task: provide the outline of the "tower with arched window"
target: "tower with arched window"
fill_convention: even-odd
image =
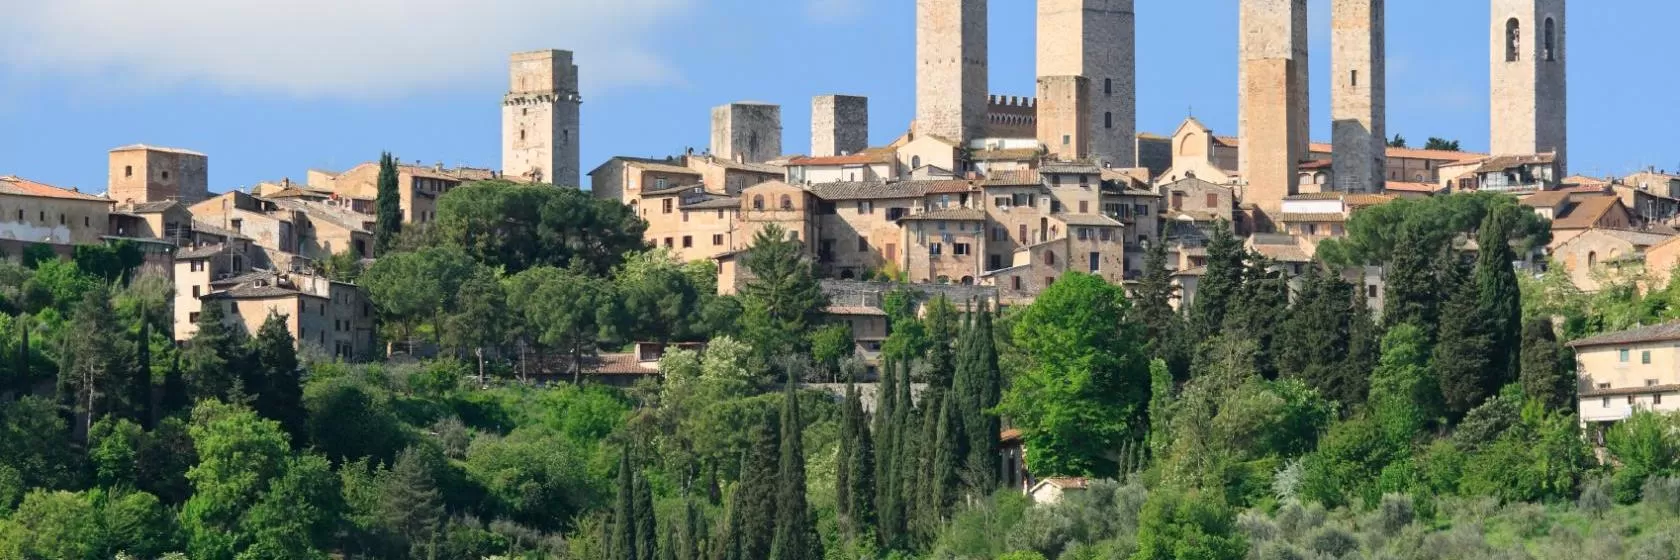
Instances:
[[[1558,176],[1567,176],[1567,87],[1566,0],[1492,0],[1492,19],[1490,28],[1491,90],[1491,152],[1496,155],[1523,155],[1555,152]]]
[[[1039,86],[1039,136],[1050,152],[1068,158],[1088,158],[1115,168],[1136,166],[1135,27],[1134,0],[1037,0],[1037,71]],[[1047,114],[1076,115],[1075,122],[1043,118]],[[1081,142],[1077,150],[1060,142],[1064,138]],[[1077,90],[1070,87],[1077,81]]]
[[[569,50],[542,50],[512,54],[510,64],[510,87],[503,100],[502,171],[504,176],[567,186],[580,186],[579,118],[581,101],[578,88],[578,69]]]
[[[1386,140],[1385,0],[1332,0],[1331,44],[1333,167],[1334,184],[1330,189],[1342,192],[1381,192],[1386,182]]]

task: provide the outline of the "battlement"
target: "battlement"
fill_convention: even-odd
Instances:
[[[1038,98],[1016,96],[990,95],[988,99],[986,137],[991,138],[1035,138],[1038,118]]]
[[[1032,97],[1010,96],[991,94],[988,98],[988,111],[996,111],[1000,108],[1016,107],[1029,109],[1036,108],[1037,99]]]

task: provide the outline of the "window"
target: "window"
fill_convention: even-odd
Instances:
[[[1658,381],[1655,379],[1649,379],[1645,380],[1646,387],[1653,387],[1658,385]],[[1604,388],[1609,388],[1606,383]]]
[[[1088,241],[1090,238],[1091,229],[1087,228],[1078,228],[1077,233],[1078,239],[1081,241]]]
[[[1054,281],[1055,281],[1055,277],[1051,276],[1045,277],[1044,288],[1048,288],[1053,285]]]
[[[1062,144],[1065,146],[1071,144],[1071,135],[1064,135],[1062,138]]]
[[[936,227],[938,231],[947,231],[947,222],[942,220],[936,222]]]
[[[231,313],[238,313],[238,305],[237,301],[229,301],[229,307],[228,311]]]
[[[522,142],[526,139],[526,132],[523,128],[519,132],[519,137]]]
[[[960,256],[965,256],[970,254],[970,245],[966,243],[955,243],[953,246],[953,255]]]
[[[719,209],[716,213],[716,218],[722,220],[720,219],[724,219],[725,215],[725,210]]]
[[[132,177],[133,170],[133,166],[125,166],[124,177],[127,178]]]
[[[201,286],[194,285],[192,288],[192,297],[197,298],[201,297]]]
[[[1050,208],[1052,213],[1059,213],[1063,211],[1063,208],[1061,202],[1053,199],[1050,203]]]
[[[868,238],[865,236],[859,236],[857,242],[857,252],[868,252],[870,248]]]
[[[1647,365],[1651,364],[1651,352],[1648,350],[1646,350],[1641,353],[1641,365]]]
[[[662,200],[662,213],[668,214],[672,213],[674,208],[674,200],[671,198],[666,198]]]
[[[1310,223],[1303,226],[1307,235],[1317,235],[1317,224],[1312,224]]]
[[[688,222],[690,218],[690,212],[686,210],[681,213],[683,222]]]
[[[197,312],[189,313],[189,322],[196,323],[198,320],[200,314]]]
[[[692,236],[683,236],[682,241],[682,248],[692,248],[693,244]]]
[[[1018,225],[1018,242],[1024,244],[1028,242],[1028,226],[1024,224]]]
[[[1007,197],[999,196],[993,198],[993,206],[997,208],[1007,208],[1010,204],[1010,199]]]
[[[793,210],[794,206],[790,195],[784,194],[780,196],[780,210]]]
[[[201,261],[192,261],[190,264],[190,271],[197,272],[204,271],[206,262]]]
[[[857,201],[857,210],[859,214],[867,215],[873,213],[873,201],[863,200]]]
[[[911,161],[911,166],[912,170],[919,169],[922,165],[921,163],[922,161],[920,156],[912,156]]]
[[[1357,88],[1358,84],[1358,70],[1351,70],[1351,85]]]
[[[1368,298],[1374,298],[1378,297],[1378,287],[1375,285],[1366,285],[1366,294]]]
[[[169,172],[167,171],[161,171],[161,176],[163,180],[168,180],[169,178]]]
[[[1629,362],[1630,356],[1630,349],[1618,349],[1619,360],[1621,363],[1625,363]]]
[[[1079,201],[1079,213],[1089,213],[1088,205],[1088,201]]]
[[[885,245],[885,256],[887,261],[896,261],[896,244],[889,243]]]
[[[937,256],[942,255],[943,251],[942,243],[930,243],[929,246],[929,254],[932,256]]]
[[[1636,404],[1636,396],[1632,395],[1627,395],[1627,404],[1631,406]]]
[[[712,237],[712,241],[714,246],[722,246],[724,243],[724,236],[721,234],[714,234]]]
[[[1112,112],[1104,112],[1104,123],[1105,129],[1113,129],[1113,117]]]
[[[1219,207],[1219,198],[1217,193],[1210,193],[1205,194],[1205,206],[1210,209]]]
[[[236,231],[242,231],[242,219],[234,219],[230,221],[232,229]]]
[[[1507,21],[1506,30],[1506,62],[1514,62],[1519,60],[1520,50],[1520,24],[1517,18],[1511,18]]]
[[[44,211],[40,211],[39,213],[38,211],[38,221],[43,222],[45,221],[45,213]]]
[[[889,221],[897,221],[904,217],[908,212],[907,208],[894,207],[887,209],[886,216]]]
[[[1045,265],[1056,265],[1056,257],[1054,251],[1046,251],[1044,258]]]
[[[764,210],[764,200],[762,195],[755,195],[753,198],[753,210]]]
[[[1604,408],[1608,408],[1612,405],[1610,403],[1611,399],[1608,397],[1604,397],[1602,400],[1602,405]]]
[[[658,177],[655,181],[655,189],[663,189],[667,187],[667,178],[663,177]]]
[[[1550,62],[1556,60],[1556,36],[1555,21],[1549,17],[1544,22],[1543,52],[1544,60]]]
[[[1002,255],[993,254],[988,256],[988,270],[997,270],[1003,268],[1002,263]]]
[[[1107,228],[1099,229],[1100,239],[1103,241],[1111,241],[1113,231]]]
[[[672,248],[674,245],[674,237],[667,237],[663,239],[663,246],[667,248]]]
[[[1012,276],[1011,279],[1011,283],[1012,289],[1018,291],[1022,289],[1022,284],[1020,276]]]

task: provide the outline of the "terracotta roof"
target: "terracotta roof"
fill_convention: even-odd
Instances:
[[[1338,213],[1279,213],[1277,219],[1282,222],[1344,222],[1348,219],[1345,215]]]
[[[719,197],[691,203],[682,206],[683,209],[722,209],[739,208],[740,204],[740,197]]]
[[[1255,244],[1252,249],[1256,252],[1270,259],[1281,262],[1299,263],[1312,262],[1311,258],[1306,252],[1296,245],[1275,245]]]
[[[178,201],[155,201],[151,202],[146,202],[136,203],[124,210],[136,214],[158,213],[166,211],[171,208],[183,205]]]
[[[1564,216],[1553,220],[1553,229],[1583,229],[1591,227],[1613,208],[1620,205],[1620,199],[1613,196],[1596,196],[1581,200]]]
[[[1012,442],[1020,440],[1022,437],[1022,430],[1015,428],[1002,430],[999,436],[1000,442]]]
[[[669,186],[662,189],[644,189],[641,194],[645,197],[652,196],[662,196],[682,194],[692,191],[700,192],[704,192],[704,186],[700,184],[686,184],[688,185]]]
[[[788,166],[818,166],[841,165],[859,165],[881,163],[886,163],[892,160],[892,152],[883,150],[883,151],[866,150],[861,152],[846,155],[813,157],[795,157],[788,161]]]
[[[1336,192],[1321,192],[1317,193],[1305,193],[1287,196],[1283,200],[1291,201],[1300,200],[1342,200],[1346,195],[1346,193]]]
[[[861,316],[878,316],[883,317],[887,316],[884,310],[875,307],[865,306],[829,306],[823,311],[827,314],[834,315]]]
[[[990,173],[983,183],[987,186],[1042,186],[1042,180],[1037,170],[1013,170],[1011,171],[1002,171]]]
[[[1430,183],[1395,181],[1389,181],[1385,183],[1385,190],[1399,191],[1404,192],[1433,193],[1443,190],[1439,184]]]
[[[943,209],[934,209],[923,213],[906,216],[903,220],[924,220],[929,221],[938,220],[961,221],[982,221],[986,220],[986,214],[981,210],[969,208],[947,208]]]
[[[1680,322],[1671,322],[1662,324],[1635,328],[1627,330],[1588,337],[1569,342],[1569,346],[1577,348],[1599,346],[1629,344],[1680,340]]]
[[[592,359],[586,360],[582,368],[583,373],[587,375],[658,375],[658,369],[644,367],[633,353],[603,353]]]
[[[1114,219],[1104,215],[1096,214],[1075,214],[1064,213],[1051,215],[1051,217],[1071,226],[1102,227],[1124,227],[1124,224]]]
[[[1640,395],[1656,393],[1667,393],[1680,391],[1680,385],[1665,385],[1642,386],[1601,389],[1591,389],[1579,391],[1579,396],[1583,398],[1605,397],[1631,395]]]
[[[926,194],[946,194],[967,193],[976,190],[975,183],[967,180],[945,180],[943,181],[937,181],[927,189]]]
[[[1040,166],[1038,170],[1040,174],[1100,174],[1102,169],[1094,164],[1084,163],[1056,162],[1058,163],[1046,163]]]
[[[1549,164],[1555,161],[1555,154],[1537,154],[1533,155],[1510,155],[1489,157],[1481,161],[1475,172],[1480,173],[1501,171],[1526,165],[1539,164]]]
[[[785,168],[779,165],[764,163],[741,162],[720,158],[714,158],[705,161],[730,169],[767,174],[781,175],[785,174]]]
[[[917,198],[923,196],[934,181],[902,181],[893,183],[881,182],[841,182],[823,183],[811,185],[808,190],[817,197],[828,201],[850,200]]]
[[[195,231],[207,233],[231,239],[241,239],[250,240],[251,238],[238,232],[219,227],[202,221],[194,220],[192,228]]]
[[[206,157],[205,154],[190,150],[157,146],[152,146],[144,144],[133,144],[111,149],[111,153],[142,150],[169,153]]]
[[[1571,193],[1564,191],[1553,190],[1555,191],[1542,191],[1523,197],[1519,201],[1520,204],[1534,208],[1556,208],[1562,205],[1568,201]]]
[[[0,194],[6,194],[22,196],[52,198],[75,200],[110,202],[106,197],[90,195],[75,190],[61,188],[14,176],[0,176]]]
[[[672,163],[658,162],[636,159],[625,158],[627,166],[647,171],[652,171],[700,176],[701,173],[692,169]]]
[[[1624,241],[1638,248],[1645,248],[1657,246],[1675,238],[1675,236],[1662,233],[1604,228],[1593,228],[1560,244],[1560,247],[1584,238],[1586,233],[1598,233]]]
[[[1313,160],[1305,161],[1297,165],[1297,169],[1302,170],[1307,170],[1330,169],[1332,166],[1332,161],[1328,159],[1317,159]]]
[[[1030,161],[1038,159],[1040,152],[1037,148],[1012,148],[1008,149],[996,149],[976,150],[970,154],[970,159],[974,161],[988,162],[997,161]]]

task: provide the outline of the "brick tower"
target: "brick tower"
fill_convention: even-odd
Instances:
[[[1307,0],[1241,0],[1239,31],[1239,171],[1247,185],[1243,190],[1244,202],[1255,203],[1263,210],[1276,212],[1284,197],[1297,193],[1296,165],[1309,151],[1310,122],[1308,105]]]
[[[1083,148],[1076,153],[1064,153],[1065,148],[1058,143],[1045,142],[1051,153],[1068,159],[1087,158],[1112,167],[1133,167],[1136,163],[1135,13],[1133,0],[1037,0],[1037,68],[1041,114],[1077,114],[1078,125],[1065,119],[1040,119],[1041,138],[1077,137],[1083,139]],[[1083,77],[1083,92],[1068,89],[1073,82],[1064,78]]]
[[[1386,104],[1384,0],[1333,0],[1331,45],[1333,164],[1334,190],[1344,192],[1381,192],[1386,180],[1386,145],[1385,112]]]
[[[987,120],[986,110],[988,97],[987,0],[916,0],[916,133],[938,136],[961,143],[983,136]]]
[[[570,51],[543,50],[512,54],[510,68],[510,88],[503,101],[502,137],[503,175],[566,186],[580,186],[579,121],[581,99],[578,88],[578,71]]]
[[[1496,155],[1520,155],[1555,152],[1559,176],[1567,175],[1567,64],[1565,0],[1492,0],[1491,55],[1491,152]]]

